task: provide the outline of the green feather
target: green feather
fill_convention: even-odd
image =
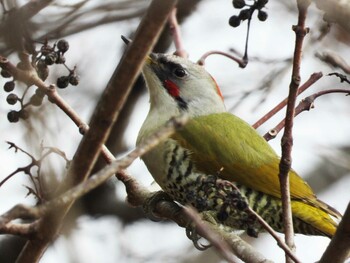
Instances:
[[[173,137],[184,147],[190,150],[197,165],[196,166],[200,171],[208,173],[217,174],[224,179],[242,184],[253,189],[276,197],[280,197],[280,188],[278,176],[280,159],[268,143],[249,124],[237,117],[229,113],[219,113],[194,118],[181,130]],[[289,175],[290,177],[290,186],[291,198],[302,199],[312,203],[317,200],[312,190],[306,182],[292,170]]]

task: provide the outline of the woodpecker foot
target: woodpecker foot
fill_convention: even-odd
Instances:
[[[192,241],[195,248],[201,251],[203,251],[211,247],[211,244],[206,245],[199,243],[200,239],[204,239],[197,233],[195,226],[196,225],[190,224],[186,227],[186,236]]]
[[[144,211],[148,218],[153,221],[157,222],[162,220],[162,218],[160,217],[155,213],[157,204],[161,201],[168,201],[172,202],[173,201],[169,195],[162,191],[156,191],[158,192],[154,192],[151,197],[149,197],[147,201],[144,203],[143,208]]]
[[[186,234],[188,238],[192,241],[195,247],[196,248],[201,251],[203,251],[207,249],[212,246],[210,243],[205,245],[199,242],[201,239],[205,240],[205,238],[204,238],[198,234],[196,228],[195,224],[189,224],[186,228]],[[217,213],[214,211],[204,211],[199,213],[203,221],[207,222],[208,224],[217,225],[218,223],[216,220],[214,215]]]

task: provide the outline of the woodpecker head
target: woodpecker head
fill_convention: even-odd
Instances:
[[[203,67],[183,58],[177,56],[164,54],[156,54],[152,53],[147,59],[143,70],[143,74],[150,93],[151,112],[155,111],[161,114],[172,116],[182,112],[187,112],[191,117],[226,111],[221,93],[215,81],[207,71]]]

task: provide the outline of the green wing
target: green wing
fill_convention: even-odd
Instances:
[[[280,188],[278,176],[280,159],[264,138],[257,133],[251,126],[239,118],[229,113],[219,113],[194,118],[181,130],[175,134],[174,138],[183,146],[191,151],[198,170],[208,173],[217,174],[224,179],[242,184],[254,189],[276,197],[280,197]],[[317,200],[312,190],[304,180],[293,171],[290,171],[290,188],[291,198],[300,199],[313,203]]]

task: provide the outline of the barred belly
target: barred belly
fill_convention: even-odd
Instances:
[[[245,230],[249,235],[257,237],[258,233],[264,230],[253,215],[250,214],[246,209],[248,205],[256,212],[275,230],[283,233],[282,204],[280,199],[238,184],[221,179],[216,175],[202,173],[197,168],[191,158],[191,153],[186,149],[180,146],[172,141],[168,141],[163,161],[167,164],[164,172],[166,173],[163,190],[175,200],[183,205],[192,205],[201,213],[205,215],[204,217],[230,228],[233,230]],[[296,233],[302,233],[308,235],[323,235],[320,231],[296,217],[293,217],[294,228]]]

